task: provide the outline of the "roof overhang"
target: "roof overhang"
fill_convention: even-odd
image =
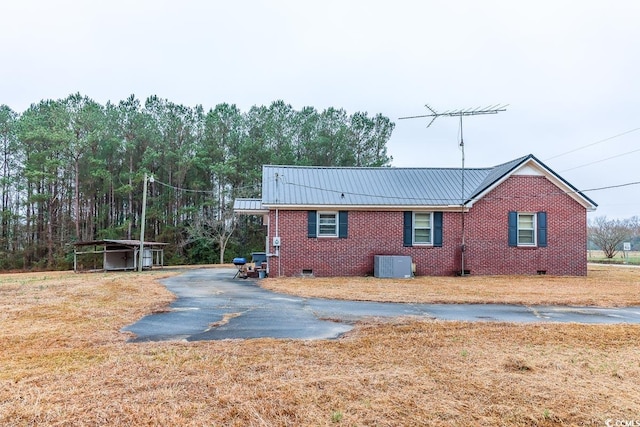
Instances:
[[[75,246],[85,246],[108,245],[117,245],[131,247],[139,247],[141,243],[140,240],[126,240],[106,239],[101,240],[96,240],[92,241],[78,242],[74,243]],[[154,246],[165,246],[169,243],[153,242],[149,242],[145,241],[142,245],[147,247]]]
[[[268,213],[269,209],[263,206],[261,199],[251,198],[239,198],[234,200],[234,204],[233,209],[234,213],[238,214],[253,215],[263,215]]]
[[[249,215],[263,215],[268,214],[269,210],[267,209],[233,209],[234,213],[238,214]]]

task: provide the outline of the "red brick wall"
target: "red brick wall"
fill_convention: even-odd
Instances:
[[[465,216],[465,270],[470,270],[471,274],[536,274],[540,271],[555,275],[586,275],[586,209],[560,191],[544,177],[532,176],[513,176],[475,204]],[[403,211],[348,211],[348,238],[307,238],[307,211],[280,211],[278,215],[279,234],[282,241],[278,257],[270,258],[270,275],[298,276],[308,269],[316,276],[328,276],[373,275],[374,255],[410,255],[416,266],[416,275],[454,275],[461,270],[461,214],[457,212],[445,212],[443,216],[443,247],[403,247]],[[547,211],[548,231],[548,248],[514,248],[508,246],[508,214],[510,210],[525,212]],[[276,226],[275,211],[270,213],[269,243],[275,235]],[[271,246],[270,252],[276,252]]]
[[[562,192],[543,176],[512,176],[474,205],[466,215],[466,259],[472,274],[536,274],[540,270],[552,275],[586,275],[587,269],[586,257],[587,237],[587,226],[586,209],[570,197]],[[547,215],[547,229],[548,247],[525,248],[509,247],[507,237],[508,211],[531,212],[545,211]]]

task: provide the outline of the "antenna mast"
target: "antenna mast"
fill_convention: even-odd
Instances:
[[[430,117],[431,119],[426,128],[432,125],[436,118],[443,116],[452,117],[459,117],[460,123],[460,140],[459,144],[461,151],[461,161],[462,165],[461,174],[461,198],[460,202],[461,208],[461,263],[461,276],[465,276],[465,206],[466,202],[464,174],[465,170],[465,159],[463,133],[463,117],[479,115],[494,114],[505,111],[508,104],[497,104],[488,106],[484,108],[479,107],[466,109],[450,110],[440,113],[437,112],[427,104],[424,105],[430,112],[430,114],[402,117],[398,118],[401,120],[406,119],[423,118]]]

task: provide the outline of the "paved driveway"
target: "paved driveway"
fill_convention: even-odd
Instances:
[[[151,314],[122,329],[137,335],[132,341],[185,340],[190,341],[265,337],[303,339],[328,339],[335,338],[352,329],[354,322],[367,318],[411,316],[430,319],[473,321],[613,323],[640,323],[640,307],[618,308],[614,309],[587,307],[533,306],[484,304],[416,304],[360,302],[304,298],[276,293],[260,288],[254,280],[234,279],[235,269],[195,269],[161,282],[178,297],[166,312]]]

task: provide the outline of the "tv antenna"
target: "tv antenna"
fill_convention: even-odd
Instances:
[[[484,115],[489,114],[496,114],[505,111],[508,104],[497,104],[488,106],[483,108],[481,107],[465,109],[449,110],[439,113],[427,104],[424,106],[431,112],[429,114],[401,117],[398,119],[431,118],[430,122],[428,123],[427,128],[432,125],[436,118],[443,116],[450,117],[459,117],[460,125],[460,139],[459,146],[461,150],[461,161],[462,165],[461,174],[461,231],[462,235],[461,250],[461,276],[465,276],[465,214],[465,184],[464,180],[465,162],[463,131],[463,117],[468,116]]]

